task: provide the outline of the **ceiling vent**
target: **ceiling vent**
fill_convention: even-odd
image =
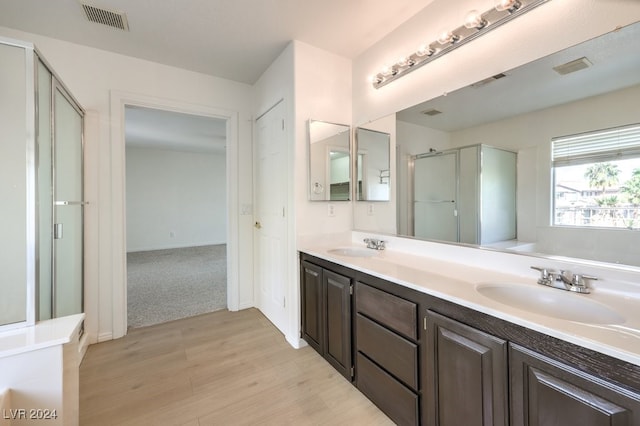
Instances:
[[[86,16],[89,21],[105,25],[126,31],[129,31],[128,22],[126,16],[123,12],[113,11],[96,7],[88,4],[81,4]]]
[[[505,73],[500,73],[485,79],[472,84],[471,83],[471,87],[478,88],[488,84],[492,82],[503,78],[507,76]]]
[[[441,111],[434,109],[431,109],[423,111],[421,113],[428,116],[434,116],[442,113]]]
[[[569,74],[592,66],[592,64],[586,57],[582,57],[582,58],[574,60],[564,64],[552,68],[559,74],[564,75]]]

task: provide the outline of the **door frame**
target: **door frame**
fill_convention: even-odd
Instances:
[[[111,226],[112,299],[112,338],[116,339],[125,335],[127,330],[127,282],[126,259],[126,197],[125,164],[125,106],[136,106],[221,119],[226,121],[227,239],[227,308],[233,312],[239,309],[239,238],[240,233],[238,215],[239,176],[238,161],[238,113],[234,111],[126,92],[110,91],[111,137],[111,204],[110,208]]]

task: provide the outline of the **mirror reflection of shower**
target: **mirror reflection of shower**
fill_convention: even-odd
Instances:
[[[428,152],[410,157],[408,168],[410,172],[409,211],[409,234],[418,238],[474,244],[496,244],[516,239],[516,153],[484,145],[475,145],[441,152],[431,148]]]

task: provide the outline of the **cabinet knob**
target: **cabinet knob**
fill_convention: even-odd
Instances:
[[[261,229],[262,227],[261,223],[258,221],[256,221],[254,225],[255,228],[257,229]]]

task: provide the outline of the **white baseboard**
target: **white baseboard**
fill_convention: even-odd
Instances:
[[[170,245],[163,245],[151,247],[146,247],[128,248],[126,253],[160,250],[174,249],[181,248],[198,247],[212,245],[219,245],[226,244],[226,241],[219,241],[215,242],[207,242],[189,243],[185,243]]]
[[[97,340],[98,343],[106,341],[113,340],[113,333],[111,332],[106,332],[98,335],[98,339]]]
[[[293,348],[298,349],[308,345],[306,341],[299,337],[291,336],[286,336],[287,341]]]
[[[243,310],[255,307],[256,306],[252,303],[250,302],[246,302],[238,305],[238,310]]]

